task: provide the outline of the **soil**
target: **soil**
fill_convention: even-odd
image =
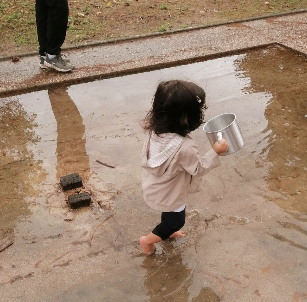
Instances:
[[[113,39],[124,38],[154,33],[161,33],[230,21],[281,13],[307,8],[307,0],[278,0],[266,1],[244,0],[225,1],[219,0],[168,0],[162,1],[140,0],[114,0],[110,1],[86,0],[69,1],[70,9],[69,21],[66,40],[63,47],[76,46],[82,44]],[[37,44],[34,3],[23,0],[3,0],[0,6],[0,34],[5,42],[0,44],[0,56],[7,56],[37,50]]]

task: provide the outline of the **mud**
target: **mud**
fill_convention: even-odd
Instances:
[[[306,96],[307,68],[306,58],[283,47],[269,47],[203,62],[66,87],[60,87],[1,99],[1,185],[6,190],[1,190],[1,230],[14,228],[15,242],[1,252],[0,277],[1,301],[244,301],[307,301],[306,282],[306,232],[307,211],[304,199],[306,195]],[[159,220],[160,213],[152,211],[143,203],[140,185],[141,178],[140,157],[144,134],[139,124],[151,105],[152,98],[158,81],[177,78],[195,82],[206,89],[209,108],[206,113],[207,119],[224,112],[235,112],[245,141],[244,147],[233,155],[221,158],[222,166],[204,177],[203,191],[190,195],[187,208],[186,238],[166,241],[157,246],[157,253],[150,257],[143,256],[137,239],[152,229]],[[58,184],[60,175],[77,172],[84,181],[84,191],[90,192],[93,202],[90,208],[71,211],[67,204],[67,195],[74,192],[63,193]],[[208,151],[210,146],[201,127],[192,134],[199,146],[200,152]]]

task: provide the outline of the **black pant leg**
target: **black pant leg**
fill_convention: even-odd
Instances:
[[[48,10],[47,33],[47,37],[48,41],[47,50],[48,54],[57,55],[61,53],[61,47],[65,41],[68,22],[69,9],[67,0],[45,0],[48,6]]]
[[[152,233],[158,236],[163,240],[165,240],[169,238],[174,232],[178,231],[184,226],[185,222],[185,218],[186,214],[185,213],[185,208],[183,211],[179,212],[163,212],[161,218],[161,223],[155,227]]]
[[[47,29],[48,11],[48,7],[46,4],[46,0],[36,0],[35,4],[36,20],[37,33],[39,46],[39,54],[44,56],[46,51],[47,53],[47,42],[48,44],[47,37]]]

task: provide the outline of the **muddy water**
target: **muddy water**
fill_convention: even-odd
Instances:
[[[26,200],[30,201],[35,195],[37,185],[43,180],[46,172],[42,169],[40,160],[34,160],[33,152],[28,147],[29,144],[34,145],[40,140],[34,130],[37,125],[35,123],[35,113],[28,114],[16,98],[6,101],[1,102],[1,174],[0,213],[1,213],[0,226],[1,229],[10,228],[14,227],[15,220],[19,217],[30,213]]]
[[[280,206],[297,217],[302,213],[302,217],[307,214],[307,203],[305,202],[307,193],[307,187],[306,183],[307,177],[307,106],[306,98],[307,88],[307,73],[306,58],[302,57],[296,58],[297,62],[293,65],[292,54],[288,52],[281,52],[276,49],[269,51],[262,51],[257,56],[247,55],[238,66],[239,70],[244,70],[246,75],[251,79],[250,86],[246,89],[252,93],[257,92],[266,91],[271,94],[271,98],[265,109],[264,115],[268,123],[266,128],[261,131],[265,137],[259,143],[261,145],[263,140],[266,144],[262,149],[256,162],[258,168],[266,166],[268,170],[266,181],[270,190],[281,193],[282,196],[274,199]],[[271,68],[268,68],[263,72],[269,60]]]
[[[15,243],[0,254],[0,289],[6,301],[233,301],[303,301],[307,300],[306,283],[306,227],[307,213],[305,200],[307,160],[306,147],[307,110],[306,105],[307,62],[305,58],[279,47],[271,47],[200,63],[27,94],[1,100],[1,182],[0,225],[2,230],[15,229]],[[195,82],[206,89],[209,108],[206,113],[207,119],[224,112],[235,112],[245,141],[244,147],[236,153],[222,159],[222,166],[205,177],[203,190],[191,196],[187,209],[186,238],[164,242],[157,246],[157,253],[151,257],[145,257],[138,246],[138,238],[152,229],[159,219],[159,214],[150,210],[142,201],[140,186],[140,155],[144,135],[139,124],[149,109],[158,81],[177,78]],[[59,177],[77,171],[84,181],[84,190],[91,194],[93,204],[90,208],[70,212],[66,196],[76,191],[63,193],[58,185]],[[202,130],[198,129],[192,134],[203,153],[211,147]]]

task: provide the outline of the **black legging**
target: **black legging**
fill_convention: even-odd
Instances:
[[[180,212],[162,212],[161,217],[161,223],[156,226],[152,232],[154,234],[158,236],[163,240],[165,240],[169,238],[174,232],[178,231],[184,226],[185,222],[185,218],[186,214],[185,209]]]
[[[39,46],[39,54],[44,56],[46,52],[47,53],[53,55],[59,55],[61,52],[61,47],[65,40],[67,28],[69,11],[68,2],[67,0],[36,0],[35,8],[36,12],[36,19],[37,31]]]

